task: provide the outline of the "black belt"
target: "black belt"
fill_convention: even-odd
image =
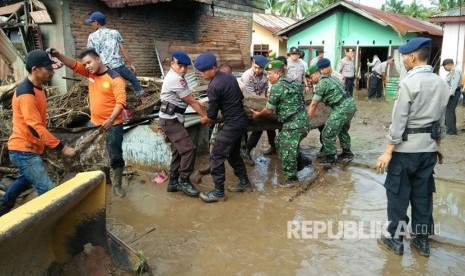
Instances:
[[[428,133],[432,133],[432,127],[430,126],[431,127],[417,128],[407,128],[406,131],[407,134],[413,134]]]
[[[346,94],[344,93],[343,92],[342,97],[339,101],[334,104],[333,104],[329,106],[333,109],[337,107],[345,101],[343,100],[345,100],[350,97]]]
[[[178,107],[177,105],[174,110],[175,113],[184,114],[186,110],[186,109]]]

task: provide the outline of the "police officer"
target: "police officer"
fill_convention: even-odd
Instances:
[[[293,186],[298,180],[297,175],[297,171],[310,163],[310,160],[303,157],[300,153],[299,147],[300,141],[306,137],[310,129],[311,124],[306,112],[304,96],[302,92],[302,85],[291,79],[284,77],[284,63],[277,60],[268,63],[265,69],[268,73],[269,80],[272,86],[266,107],[259,112],[252,110],[254,119],[271,114],[272,112],[276,112],[279,122],[283,123],[282,129],[279,133],[277,139],[277,148],[283,171],[286,177],[285,182],[280,186],[287,187]]]
[[[346,55],[346,57],[345,57],[340,60],[336,71],[342,74],[344,78],[344,80],[345,90],[348,96],[352,97],[353,95],[353,90],[355,78],[355,65],[354,60],[355,52],[353,48],[350,48],[345,51]]]
[[[434,224],[432,215],[433,207],[433,201],[432,194],[435,190],[433,170],[438,158],[439,149],[439,142],[444,133],[438,131],[438,126],[444,127],[446,106],[449,99],[448,84],[433,72],[433,68],[427,64],[431,45],[431,39],[418,37],[399,47],[407,73],[399,84],[398,98],[395,102],[392,114],[392,122],[387,136],[388,142],[384,153],[378,158],[376,166],[381,173],[387,169],[387,177],[384,185],[386,189],[387,201],[387,212],[389,224],[387,230],[391,237],[381,236],[378,243],[399,255],[403,255],[403,236],[408,230],[406,229],[409,219],[406,213],[410,202],[411,205],[412,222],[411,226],[412,232],[416,235],[410,244],[422,255],[428,257],[430,253],[428,241],[428,235],[434,234]],[[443,156],[439,155],[440,164]]]
[[[300,84],[303,84],[305,88],[305,92],[308,93],[309,89],[307,81],[305,77],[306,71],[305,63],[300,59],[301,55],[300,56],[300,51],[299,49],[295,47],[291,47],[289,53],[289,58],[287,62],[287,78],[289,78],[295,81]]]
[[[332,110],[326,122],[322,132],[322,136],[324,151],[324,158],[320,163],[329,164],[334,164],[336,161],[336,155],[337,151],[335,145],[338,136],[342,149],[342,153],[338,155],[338,158],[345,159],[353,159],[354,155],[351,151],[351,139],[349,134],[350,124],[353,117],[356,111],[355,101],[344,92],[344,88],[339,80],[331,76],[331,65],[328,59],[324,58],[317,62],[317,68],[311,67],[309,72],[312,83],[317,84],[317,88],[310,105],[308,111],[310,119],[314,117],[316,109],[319,103],[322,102],[326,105],[330,106]],[[321,74],[320,70],[326,72]]]
[[[377,61],[373,66],[373,70],[370,76],[369,89],[369,93],[368,98],[369,100],[376,96],[376,101],[380,101],[380,100],[382,96],[383,86],[383,80],[385,81],[386,80],[387,72],[387,66],[393,64],[394,60],[391,56],[389,56],[386,61],[382,62],[378,59],[377,58],[378,62]],[[372,62],[375,63],[375,61]]]
[[[254,96],[266,97],[267,92],[269,87],[267,74],[264,72],[264,68],[268,61],[264,56],[260,55],[254,55],[253,60],[252,67],[243,73],[241,80],[244,85],[243,90],[244,94]],[[258,143],[261,137],[263,131],[253,131],[250,135],[247,141],[247,147],[244,153],[243,152],[243,157],[249,165],[253,165],[254,162],[250,154],[253,149]],[[276,153],[275,139],[276,135],[275,130],[267,130],[268,141],[270,146],[271,147],[262,154],[267,155],[271,155]]]
[[[447,127],[447,134],[452,135],[457,135],[456,120],[456,114],[455,110],[460,98],[461,88],[461,77],[462,73],[460,68],[455,66],[453,59],[445,59],[442,64],[444,68],[448,73],[445,79],[449,86],[449,93],[450,97],[447,105],[445,123]]]
[[[162,102],[159,115],[159,122],[160,126],[172,144],[172,158],[170,166],[170,180],[168,184],[167,191],[172,192],[182,191],[189,196],[198,196],[199,192],[192,184],[189,179],[190,174],[193,172],[194,168],[196,153],[196,148],[193,142],[184,126],[184,113],[188,105],[192,106],[197,113],[202,116],[206,116],[206,113],[202,106],[196,101],[190,91],[186,80],[184,77],[191,62],[191,60],[185,52],[179,51],[174,51],[172,55],[171,67],[164,80],[160,97]]]
[[[213,190],[209,192],[200,194],[201,199],[207,202],[213,202],[225,200],[224,186],[225,180],[225,168],[224,163],[226,159],[233,168],[236,176],[240,179],[239,183],[228,188],[230,192],[242,192],[248,190],[252,190],[252,186],[248,178],[245,165],[240,155],[240,146],[244,131],[247,127],[248,123],[248,118],[243,105],[242,101],[244,97],[236,79],[233,75],[218,71],[216,57],[210,53],[204,53],[199,55],[194,64],[196,70],[200,71],[203,78],[210,81],[207,91],[207,95],[209,100],[209,108],[207,112],[207,116],[202,117],[201,123],[207,125],[213,125],[216,121],[220,110],[223,117],[224,124],[221,130],[219,130],[216,140],[210,155],[210,161],[211,173],[215,186]]]

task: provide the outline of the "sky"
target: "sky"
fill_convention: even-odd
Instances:
[[[385,3],[385,0],[357,0],[353,2],[358,2],[361,4],[374,7],[377,8],[381,8],[381,5]],[[431,0],[417,0],[417,3],[422,4],[427,7],[430,7],[431,5]],[[410,4],[413,0],[403,0],[404,4],[406,5]],[[350,0],[352,1],[354,0]]]

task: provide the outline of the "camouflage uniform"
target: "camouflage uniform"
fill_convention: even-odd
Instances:
[[[304,96],[302,92],[302,85],[288,78],[281,78],[278,82],[271,87],[270,94],[266,107],[276,112],[279,122],[283,122],[283,126],[276,139],[276,143],[278,154],[282,164],[282,168],[284,173],[288,179],[295,179],[297,176],[297,161],[299,154],[299,145],[301,140],[306,137],[310,129],[311,123],[309,119],[305,104]]]
[[[337,151],[335,146],[336,138],[339,137],[340,143],[343,150],[350,150],[351,146],[351,139],[348,132],[350,128],[351,121],[357,109],[354,100],[346,95],[343,85],[338,80],[333,77],[325,75],[322,75],[318,83],[316,92],[313,98],[314,100],[322,102],[332,108],[331,114],[327,120],[323,129],[322,137],[325,155],[335,155]]]

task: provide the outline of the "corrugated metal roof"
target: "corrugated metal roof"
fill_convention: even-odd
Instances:
[[[259,25],[263,27],[272,33],[275,33],[297,22],[299,20],[295,19],[281,16],[272,15],[270,14],[254,13],[253,16],[253,21]]]
[[[379,24],[385,26],[389,26],[402,35],[409,33],[424,33],[437,36],[442,36],[443,32],[441,28],[431,23],[419,20],[408,16],[382,11],[382,10],[351,2],[341,1],[330,6],[288,27],[277,33],[277,35],[284,35],[291,30],[308,22],[315,19],[321,15],[334,9],[343,8],[350,10]]]
[[[465,14],[465,7],[462,7],[460,11],[460,8],[457,8],[445,11],[434,15],[430,16],[430,18],[441,17],[453,17],[464,16]]]
[[[9,15],[16,12],[19,9],[23,6],[23,3],[21,2],[5,6],[0,8],[0,15]]]
[[[112,8],[122,8],[130,6],[139,6],[151,4],[154,4],[162,2],[170,2],[173,0],[102,0],[106,5]],[[204,3],[209,4],[211,4],[212,0],[191,0],[191,1]]]

